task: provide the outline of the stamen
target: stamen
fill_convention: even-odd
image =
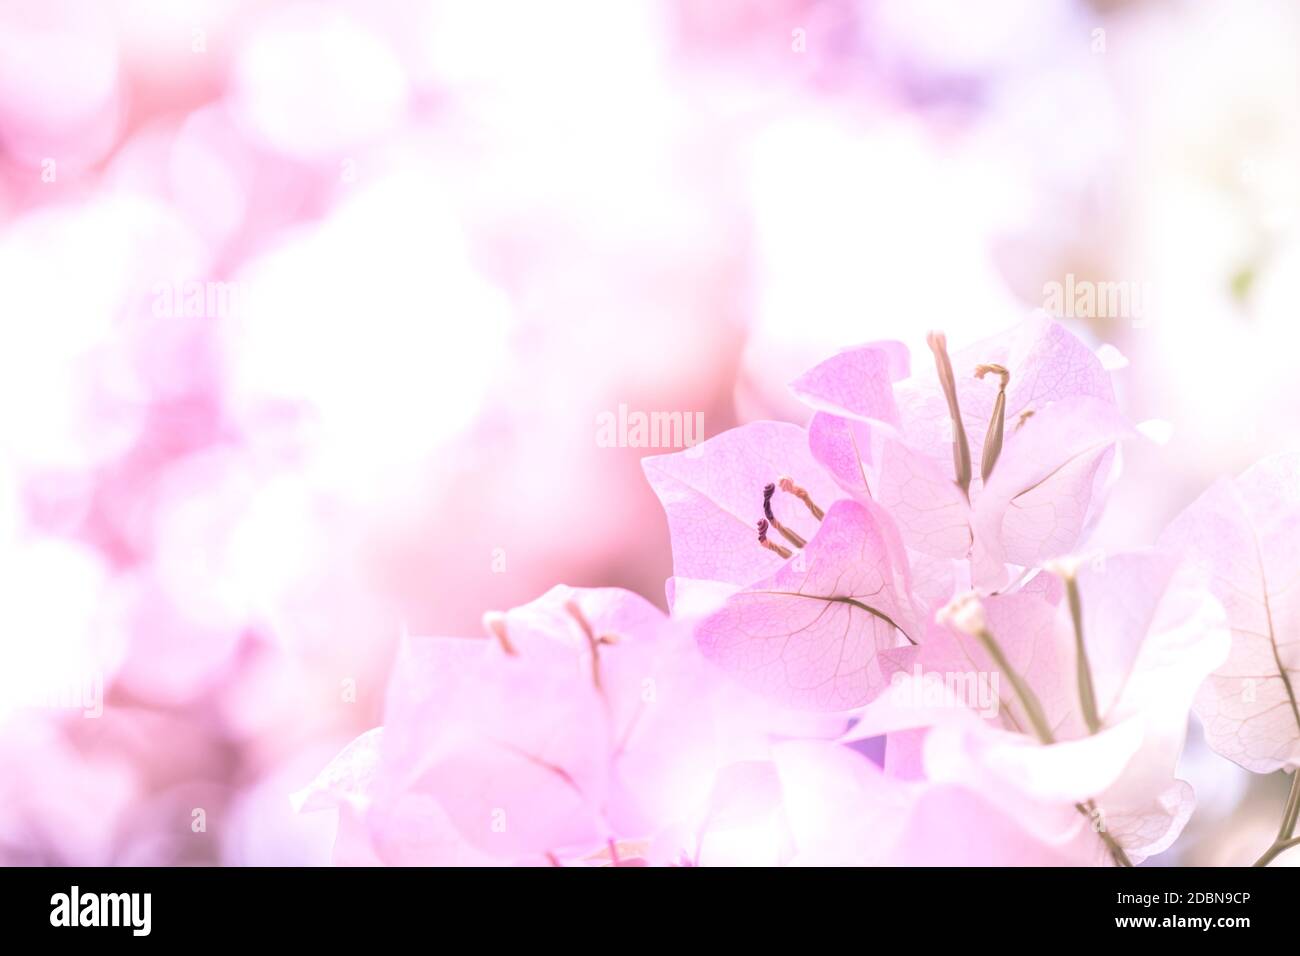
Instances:
[[[758,540],[761,545],[777,554],[783,559],[789,559],[793,553],[790,550],[774,542],[768,540],[767,535],[769,524],[766,519],[760,519],[757,524]]]
[[[1015,427],[1017,431],[1024,426],[1025,422],[1035,414],[1034,409],[1026,409],[1020,413],[1017,423]]]
[[[508,635],[505,615],[501,612],[490,612],[485,613],[482,620],[485,630],[498,641],[502,649],[508,656],[517,657],[519,653],[510,640]]]
[[[1075,638],[1077,687],[1084,720],[1090,734],[1097,734],[1101,725],[1091,671],[1084,640],[1081,598],[1077,580],[1077,562],[1068,559],[1048,562],[1045,566],[1048,571],[1062,580],[1065,585]]]
[[[792,530],[786,528],[775,516],[770,502],[776,490],[776,484],[770,483],[763,488],[763,509],[767,522],[793,545],[802,549],[806,544],[806,540]]]
[[[971,464],[969,446],[961,416],[955,379],[946,346],[946,335],[936,331],[928,334],[927,341],[934,355],[938,377],[947,401],[954,434],[953,452],[955,479],[964,496],[969,499],[969,487],[971,479]]]
[[[808,492],[800,486],[794,483],[790,477],[780,477],[779,486],[783,492],[794,495],[806,506],[815,519],[821,521],[824,517],[824,512],[811,498]]]
[[[1054,738],[1041,703],[1029,685],[1019,673],[1014,671],[992,632],[986,628],[979,631],[975,635],[997,666],[1009,680],[1040,742],[1045,745],[1055,743]]]
[[[998,375],[1000,379],[999,388],[982,451],[981,473],[982,479],[986,482],[991,474],[1002,449],[1004,428],[1006,389],[1010,377],[1009,372],[1005,367],[994,364],[984,364],[976,367],[975,376],[982,380],[986,374],[991,373]]]
[[[972,592],[959,595],[937,612],[936,617],[939,622],[978,640],[995,665],[1011,684],[1012,688],[1040,742],[1046,745],[1056,742],[1041,703],[1032,689],[1020,674],[1012,668],[1008,659],[990,628],[985,611],[977,596]]]

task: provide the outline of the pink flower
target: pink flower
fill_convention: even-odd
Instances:
[[[673,544],[674,576],[668,583],[669,600],[674,609],[689,589],[723,593],[748,585],[776,571],[784,561],[778,551],[757,546],[755,527],[765,516],[764,488],[786,476],[799,483],[812,501],[825,509],[845,495],[810,455],[806,431],[789,423],[757,422],[732,429],[681,453],[643,458],[642,463],[647,479],[663,504]],[[782,491],[765,497],[776,523],[793,530],[802,528],[808,538],[817,523],[801,500]],[[773,542],[785,547],[784,540],[773,528]],[[728,586],[720,589],[709,589],[711,582]]]
[[[612,836],[603,845],[508,859],[481,852],[464,839],[437,801],[415,791],[382,801],[383,730],[377,727],[350,744],[295,801],[301,810],[337,809],[339,819],[334,859],[336,865],[496,865],[504,862],[586,866],[891,865],[1067,865],[1078,860],[1029,830],[987,798],[962,785],[908,781],[892,777],[856,751],[828,740],[792,740],[772,743],[765,757],[726,763],[702,777],[710,783],[701,799],[681,818],[645,837]]]
[[[353,742],[299,799],[304,808],[337,808],[339,862],[592,865],[1136,864],[1169,848],[1193,813],[1194,793],[1176,772],[1194,699],[1213,705],[1211,735],[1233,733],[1245,756],[1293,762],[1300,722],[1281,728],[1276,687],[1264,710],[1224,705],[1223,681],[1251,667],[1286,690],[1294,667],[1271,628],[1292,609],[1285,574],[1293,563],[1294,460],[1280,460],[1210,494],[1169,531],[1169,547],[1084,559],[1071,556],[1098,513],[1120,442],[1134,433],[1115,407],[1106,372],[1089,350],[1053,322],[1034,321],[950,357],[942,336],[931,336],[935,372],[910,376],[906,351],[891,342],[841,352],[798,379],[793,391],[815,410],[807,430],[773,421],[742,426],[680,454],[644,459],[643,467],[668,516],[675,565],[667,588],[673,619],[627,591],[556,588],[526,606],[484,618],[489,638],[406,641],[389,690],[384,726]],[[857,741],[886,736],[884,768],[853,749]]]
[[[1108,376],[1097,356],[1055,322],[1033,318],[1009,331],[949,355],[942,335],[931,335],[934,362],[904,381],[897,381],[905,368],[898,343],[876,343],[841,352],[794,381],[792,390],[816,412],[809,427],[812,453],[855,498],[872,498],[894,517],[910,549],[938,558],[971,559],[973,583],[987,590],[1007,583],[1006,564],[1028,568],[1072,549],[1083,535],[1107,480],[1115,443],[1131,434],[1131,428],[1116,409]]]
[[[790,741],[773,745],[770,761],[731,769],[721,775],[709,806],[707,825],[700,832],[698,862],[702,865],[761,863],[803,866],[924,865],[1066,865],[1079,862],[1077,857],[1024,825],[1009,808],[962,784],[899,780],[853,750],[827,741]]]
[[[579,591],[561,585],[530,604],[486,619],[490,639],[424,638],[407,641],[390,685],[384,729],[353,743],[299,799],[304,808],[340,808],[340,854],[358,859],[359,830],[367,830],[376,858],[388,862],[442,862],[478,858],[515,863],[584,860],[621,843],[638,842],[693,818],[708,802],[718,771],[738,760],[765,758],[773,735],[835,735],[845,724],[780,713],[723,679],[700,655],[689,635],[636,595],[615,589]]]
[[[336,810],[338,819],[333,855],[334,865],[490,865],[496,862],[492,856],[476,851],[458,832],[435,801],[417,793],[397,794],[377,804],[380,794],[379,775],[383,754],[384,728],[374,728],[349,743],[309,785],[294,795],[294,806],[299,811]]]
[[[891,521],[875,505],[842,500],[832,506],[807,546],[773,574],[733,594],[719,611],[701,621],[695,634],[706,656],[717,661],[744,683],[793,707],[842,712],[865,704],[880,683],[877,653],[918,641],[920,614],[909,589],[907,557]]]
[[[816,411],[806,434],[791,426],[765,421],[733,430],[687,452],[644,460],[645,472],[668,512],[675,568],[668,590],[676,613],[704,618],[697,631],[704,651],[757,689],[797,706],[835,711],[862,706],[880,685],[875,654],[921,640],[915,616],[947,600],[959,579],[990,589],[1008,583],[1007,563],[1027,571],[1076,545],[1087,524],[1117,441],[1132,432],[1115,408],[1107,374],[1089,350],[1054,323],[1035,320],[949,358],[942,337],[931,337],[937,371],[910,377],[904,346],[886,341],[846,351],[814,367],[793,384],[793,391]]]
[[[1300,611],[1300,593],[1295,586],[1300,570],[1300,456],[1291,453],[1262,460],[1234,480],[1219,480],[1169,526],[1160,544],[1185,554],[1205,573],[1209,590],[1224,604],[1232,634],[1231,652],[1202,688],[1195,708],[1205,727],[1206,740],[1214,750],[1252,772],[1265,773],[1300,766]]]
[[[847,739],[890,733],[889,749],[902,748],[895,758],[935,782],[961,783],[996,798],[1050,842],[1072,845],[1080,862],[1123,854],[1133,863],[1166,849],[1185,825],[1195,801],[1190,787],[1174,775],[1196,689],[1228,652],[1222,610],[1172,554],[1145,550],[1065,569],[1066,589],[1042,575],[1019,593],[981,598],[982,615],[963,610],[946,615],[954,626],[934,626],[911,658],[898,662],[896,652],[882,653],[882,666],[890,673],[891,687],[869,706]],[[927,727],[925,734],[897,732]]]

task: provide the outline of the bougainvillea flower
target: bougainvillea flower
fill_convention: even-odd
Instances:
[[[1225,606],[1232,634],[1232,652],[1202,688],[1195,704],[1210,748],[1247,769],[1261,774],[1300,766],[1300,591],[1295,585],[1300,571],[1300,456],[1287,453],[1260,461],[1234,480],[1219,480],[1169,526],[1160,543],[1185,554],[1207,574],[1208,587]]]
[[[973,581],[987,590],[1006,584],[1005,562],[1027,568],[1076,546],[1109,477],[1114,444],[1132,431],[1115,408],[1110,378],[1095,354],[1056,323],[1036,317],[1007,332],[949,355],[942,335],[929,338],[935,360],[888,390],[884,386],[904,368],[894,343],[875,343],[832,356],[793,383],[793,391],[816,412],[810,425],[811,451],[849,494],[878,501],[895,519],[909,547],[935,557],[973,560]]]
[[[1027,830],[988,799],[965,786],[900,780],[886,775],[880,768],[851,749],[825,742],[799,740],[772,748],[781,788],[781,807],[791,835],[793,852],[786,862],[792,865],[1065,865],[1071,858]]]
[[[338,816],[332,863],[341,866],[402,865],[494,865],[494,857],[476,850],[461,836],[435,801],[417,793],[398,794],[387,800],[381,799],[380,780],[383,728],[374,728],[349,743],[308,786],[294,795],[294,806],[300,812],[335,810]]]
[[[1088,856],[1087,819],[1075,818],[1072,832],[1049,838],[1028,828],[1011,810],[964,784],[893,779],[855,750],[824,741],[802,740],[774,744],[770,759],[740,762],[719,769],[708,797],[686,823],[666,829],[647,841],[620,839],[596,851],[563,860],[566,865],[818,866],[867,865],[1072,865],[1096,861]],[[404,852],[407,861],[465,865],[489,865],[500,860],[468,852],[464,845],[441,843],[432,856],[430,832],[438,834],[438,817],[404,820],[404,841],[388,844]],[[378,858],[359,855],[336,862],[374,863]],[[426,856],[411,856],[423,846]]]
[[[888,865],[1066,865],[1079,862],[1078,857],[1032,832],[989,797],[961,784],[904,781],[892,777],[854,750],[825,741],[792,741],[773,745],[769,761],[729,768],[725,785],[716,790],[695,844],[688,835],[683,843],[699,847],[696,859],[679,849],[678,854],[702,865],[758,863],[801,866]],[[664,846],[676,848],[670,837]]]
[[[965,601],[945,616],[946,624],[931,628],[910,659],[900,666],[896,652],[884,652],[881,663],[892,685],[864,711],[848,739],[890,733],[890,747],[915,748],[913,760],[930,780],[965,783],[1020,808],[1018,814],[1048,840],[1066,839],[1084,817],[1134,862],[1163,850],[1177,837],[1190,814],[1194,799],[1189,786],[1174,776],[1189,711],[1198,687],[1228,652],[1222,609],[1172,554],[1146,550],[1059,568],[1066,585]],[[898,735],[898,731],[929,726],[927,733]],[[1103,844],[1119,859],[1107,840],[1093,841],[1084,850]]]
[[[706,804],[718,770],[736,761],[766,758],[769,740],[778,735],[827,736],[841,732],[844,723],[776,712],[764,701],[727,680],[703,658],[690,635],[637,595],[614,589],[581,591],[559,586],[529,605],[486,618],[489,639],[423,638],[407,640],[390,685],[383,732],[344,751],[324,785],[303,796],[305,807],[341,806],[348,814],[361,809],[374,846],[424,846],[424,860],[485,854],[499,862],[575,861],[628,847],[690,817]]]
[[[390,685],[384,726],[353,742],[299,798],[304,808],[337,809],[339,862],[577,865],[1136,865],[1171,846],[1194,810],[1193,789],[1176,775],[1190,712],[1197,698],[1235,759],[1269,769],[1294,763],[1300,716],[1290,695],[1296,664],[1280,631],[1297,605],[1287,585],[1300,558],[1287,533],[1296,522],[1296,460],[1277,460],[1213,490],[1170,530],[1166,547],[1084,559],[1072,557],[1101,507],[1120,442],[1136,433],[1116,408],[1102,361],[1056,324],[1038,319],[951,356],[942,335],[930,336],[934,370],[912,374],[905,349],[887,341],[845,351],[810,370],[792,388],[814,411],[808,429],[771,421],[745,425],[681,453],[644,459],[644,471],[667,512],[675,567],[667,588],[673,619],[627,591],[556,588],[524,607],[485,617],[486,639],[407,639]],[[1227,700],[1223,681],[1261,680],[1268,698]],[[861,741],[885,737],[883,766],[863,755]]]
[[[732,429],[681,453],[644,458],[642,464],[647,478],[664,507],[672,539],[674,575],[668,586],[669,602],[675,609],[688,588],[711,582],[727,585],[720,593],[749,584],[773,573],[784,561],[779,552],[757,546],[755,538],[756,523],[765,518],[765,507],[771,510],[774,522],[788,529],[804,528],[804,536],[810,536],[816,523],[805,504],[792,494],[774,493],[764,497],[765,488],[785,477],[793,478],[820,509],[845,496],[810,455],[806,431],[789,423],[757,422]]]
[[[910,588],[906,553],[894,527],[878,507],[845,499],[830,507],[811,541],[773,574],[731,595],[722,608],[698,624],[696,635],[703,652],[748,685],[790,706],[839,712],[863,705],[879,683],[878,652],[917,642],[920,618]]]
[[[895,429],[903,427],[894,393],[895,383],[907,379],[910,369],[910,359],[906,347],[900,342],[882,341],[847,349],[818,364],[790,384],[793,394],[815,411],[808,427],[810,445],[814,454],[844,490],[861,499],[871,497],[868,476],[872,443],[870,423],[877,422]]]
[[[706,797],[681,820],[644,839],[613,839],[592,852],[579,851],[565,857],[503,859],[475,850],[452,826],[437,803],[412,792],[387,807],[380,798],[383,730],[378,727],[349,744],[296,800],[300,811],[338,809],[339,821],[334,856],[335,865],[496,865],[504,862],[598,866],[621,865],[718,866],[759,865],[1061,865],[1079,861],[1026,829],[983,796],[964,786],[897,780],[859,753],[828,740],[797,740],[773,743],[766,758],[737,761],[715,770]]]
[[[1028,569],[1073,547],[1084,532],[1103,467],[1131,429],[1114,407],[1107,374],[1094,354],[1053,322],[1034,321],[958,354],[957,369],[974,369],[960,382],[941,339],[932,341],[938,372],[909,378],[906,351],[896,343],[876,343],[841,353],[810,370],[791,387],[815,412],[806,437],[791,426],[763,422],[730,431],[688,452],[645,460],[645,471],[670,516],[675,574],[668,591],[675,607],[707,608],[726,597],[727,605],[701,622],[697,634],[706,653],[764,692],[797,706],[833,710],[862,706],[880,683],[875,653],[919,640],[902,622],[950,597],[954,581],[951,559],[970,559],[966,579],[989,589],[1007,584],[1007,563]],[[890,568],[885,576],[854,552],[866,547]],[[991,370],[1000,381],[992,398],[980,399],[987,386],[978,380]],[[883,585],[888,584],[883,599],[901,618],[867,600]],[[937,458],[941,447],[959,451],[946,467]],[[848,494],[862,506],[857,512],[840,506]],[[750,524],[761,505],[756,545]],[[971,454],[981,461],[978,477],[971,471]],[[982,432],[972,446],[965,433]],[[911,560],[899,541],[916,550]],[[1006,427],[1008,407],[1016,424]]]

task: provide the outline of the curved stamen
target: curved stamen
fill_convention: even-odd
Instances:
[[[781,490],[798,498],[808,509],[815,519],[821,521],[824,517],[824,512],[812,499],[806,490],[793,482],[790,477],[782,476],[778,483]]]
[[[758,538],[759,544],[777,554],[783,559],[789,559],[792,553],[790,550],[774,542],[770,541],[767,537],[769,522],[765,519],[760,519],[757,524]]]
[[[773,483],[769,483],[763,489],[763,509],[767,522],[793,545],[802,549],[806,544],[806,540],[792,530],[785,527],[776,517],[772,508],[771,501],[777,486]]]
[[[1095,734],[1100,730],[1101,724],[1095,690],[1084,637],[1083,614],[1077,576],[1077,562],[1069,559],[1059,559],[1045,564],[1046,570],[1061,579],[1065,584],[1075,640],[1077,689],[1084,720],[1090,734]]]

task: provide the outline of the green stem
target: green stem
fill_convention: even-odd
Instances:
[[[1121,867],[1133,868],[1134,865],[1128,857],[1125,850],[1105,831],[1101,831],[1100,835],[1110,851],[1117,865]]]
[[[1289,849],[1300,846],[1300,838],[1294,838],[1282,843],[1276,843],[1272,846],[1251,866],[1256,867],[1266,867],[1273,860],[1282,853]]]
[[[1101,727],[1092,677],[1084,640],[1081,601],[1077,580],[1072,573],[1065,577],[1065,583],[1075,636],[1077,681],[1078,691],[1084,718],[1090,734],[1096,734]]]
[[[1300,839],[1294,836],[1296,826],[1300,818],[1300,769],[1292,773],[1292,783],[1277,836],[1274,842],[1252,866],[1259,867],[1267,866],[1270,862],[1287,849],[1300,845]]]
[[[1278,840],[1283,841],[1289,840],[1294,836],[1297,823],[1300,818],[1300,771],[1295,771],[1293,775],[1292,784],[1282,822],[1279,829]]]
[[[1124,850],[1105,829],[1105,824],[1103,819],[1101,829],[1096,831],[1110,852],[1117,866],[1132,868],[1133,864]],[[1085,804],[1076,804],[1076,809],[1090,819],[1095,819],[1098,811],[1095,801],[1090,800]]]
[[[1054,738],[1040,703],[1030,687],[1010,665],[994,635],[987,628],[977,631],[976,636],[999,670],[1011,681],[1013,689],[1023,708],[1041,743],[1046,744],[1055,743]]]
[[[1047,745],[1055,743],[1054,737],[1040,702],[1029,686],[1011,666],[993,634],[987,628],[976,631],[976,637],[1002,673],[1011,681],[1013,689],[1035,732],[1042,744]],[[1104,828],[1097,832],[1119,867],[1133,867],[1125,851]],[[1094,818],[1097,811],[1095,803],[1090,801],[1086,804],[1076,804],[1076,809],[1090,819]]]

